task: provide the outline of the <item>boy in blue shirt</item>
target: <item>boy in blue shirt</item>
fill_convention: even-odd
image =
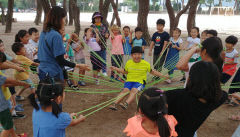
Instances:
[[[146,41],[142,38],[143,32],[141,28],[140,27],[136,27],[135,30],[135,37],[132,41],[132,47],[138,46],[142,47],[142,49],[143,51],[144,52],[145,46],[147,45]],[[142,58],[143,59],[144,59],[144,55],[145,54],[143,53]]]
[[[132,47],[131,42],[132,44],[132,31],[131,31],[129,26],[124,26],[123,29],[124,39],[123,43],[124,57],[124,65],[127,61],[127,60],[131,59],[130,58]]]
[[[166,56],[166,52],[164,52],[167,47],[169,41],[170,35],[165,31],[164,30],[165,24],[165,20],[161,19],[158,19],[156,23],[157,25],[157,32],[154,33],[152,37],[152,43],[151,41],[149,52],[149,56],[152,56],[152,50],[154,46],[154,54],[153,59],[154,69],[158,70],[156,71],[161,71],[162,69],[163,64]],[[159,60],[160,57],[160,62]]]

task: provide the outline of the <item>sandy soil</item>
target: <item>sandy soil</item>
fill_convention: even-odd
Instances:
[[[136,102],[130,105],[128,110],[124,111],[120,109],[116,112],[113,112],[107,109],[104,109],[92,115],[86,119],[86,121],[76,126],[67,129],[67,137],[126,137],[122,132],[125,127],[127,123],[127,119],[131,117],[135,114],[136,110]],[[228,120],[228,116],[235,113],[240,112],[240,107],[235,108],[223,105],[211,114],[198,131],[198,137],[231,137],[234,131],[239,124],[239,122],[232,121]],[[66,99],[63,105],[64,111],[69,112],[77,112],[98,104],[108,100],[116,96],[116,93],[108,94],[93,94],[69,93],[69,91],[66,95]],[[27,29],[31,27],[37,27],[40,31],[43,25],[39,26],[32,25],[34,24],[30,22],[19,22],[13,24],[13,28],[12,33],[8,34],[4,34],[5,27],[0,26],[0,38],[4,41],[7,53],[14,56],[13,52],[11,50],[11,45],[14,41],[14,37],[18,30],[23,29]],[[31,118],[32,108],[27,100],[19,103],[24,104],[24,113],[27,117],[24,119],[19,119],[14,121],[16,128],[17,133],[25,132],[31,137],[32,135],[32,123]],[[158,84],[158,87],[173,87],[178,86],[183,84],[177,82],[170,85],[166,85],[166,83],[162,83]],[[91,87],[93,89],[105,89],[108,87],[102,86],[96,86],[92,83],[88,83],[87,87]],[[73,27],[66,26],[66,32],[70,34],[73,30]],[[81,24],[83,29],[91,24],[85,22]],[[34,79],[34,82],[37,82],[37,75],[31,75],[31,78]],[[7,71],[8,76],[12,76],[12,71]],[[226,35],[224,34],[220,34],[221,38],[225,39]],[[25,98],[29,92],[25,92],[24,94]],[[175,78],[174,81],[179,81],[179,78]],[[155,28],[151,28],[152,34]],[[89,59],[87,59],[87,63],[89,64]],[[186,33],[182,35],[186,37]],[[149,62],[150,58],[147,59]]]

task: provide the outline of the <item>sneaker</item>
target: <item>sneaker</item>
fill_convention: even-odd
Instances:
[[[11,118],[16,119],[22,119],[26,117],[24,114],[16,114],[11,116],[13,117]]]
[[[74,90],[79,90],[78,86],[71,85],[73,86],[70,87]]]
[[[172,81],[169,79],[165,80],[166,83],[171,84]]]
[[[22,96],[16,96],[15,99],[17,101],[22,101],[26,99]]]
[[[73,85],[71,81],[72,80],[67,80],[67,83],[70,88],[72,85]]]
[[[86,83],[82,81],[80,81],[77,83],[81,86],[86,86]]]
[[[186,78],[184,77],[179,81],[183,81],[182,82],[186,80]]]
[[[128,103],[126,102],[118,104],[122,107],[122,109],[126,110],[128,107]]]
[[[16,136],[20,137],[27,137],[27,134],[25,133],[23,133]]]
[[[103,75],[103,76],[107,77],[108,76],[106,72],[102,73]]]
[[[25,105],[21,104],[17,104],[16,107],[19,106],[19,107],[23,107]]]
[[[112,111],[117,111],[117,105],[118,104],[114,103],[108,107],[110,108],[108,109],[114,110]]]
[[[23,112],[24,110],[22,107],[18,106],[16,106],[15,109],[16,112]]]
[[[100,80],[96,80],[96,85],[100,85]]]

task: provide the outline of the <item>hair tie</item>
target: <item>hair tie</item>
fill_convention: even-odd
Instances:
[[[157,114],[160,115],[162,114],[162,111],[158,111]]]
[[[164,91],[160,89],[154,91],[158,92],[163,93]]]

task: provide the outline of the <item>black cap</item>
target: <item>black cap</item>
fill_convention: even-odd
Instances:
[[[142,47],[138,46],[136,46],[132,48],[131,53],[131,54],[138,53],[144,53],[142,49]]]

